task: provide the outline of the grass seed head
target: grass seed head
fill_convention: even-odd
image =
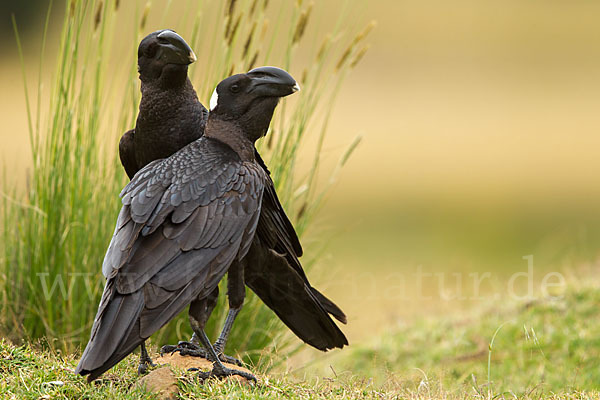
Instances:
[[[274,130],[271,130],[271,131],[267,138],[267,147],[268,149],[272,149],[273,147],[274,138],[275,134]]]
[[[251,70],[255,65],[257,61],[259,55],[259,51],[257,50],[252,58],[249,63],[246,69],[249,70]]]
[[[321,45],[317,54],[316,59],[317,62],[321,62],[328,49],[331,42],[332,36],[331,34],[328,34],[323,41]]]
[[[240,25],[241,19],[243,15],[243,14],[244,13],[240,14],[236,20],[236,21],[231,30],[227,39],[227,45],[230,46],[231,46],[233,42],[233,38],[234,38],[237,32]]]
[[[233,20],[232,16],[226,16],[226,24],[224,34],[224,38],[227,39],[228,39],[232,21]]]
[[[372,20],[362,31],[358,33],[356,37],[354,38],[341,57],[336,65],[335,70],[336,72],[340,70],[352,53],[353,49],[361,42],[363,41],[370,32],[376,25],[376,21]],[[353,60],[351,64],[351,67],[355,66],[360,60],[369,47],[367,47],[360,50]]]
[[[308,20],[312,11],[312,7],[315,4],[311,2],[305,10],[301,14],[296,27],[292,42],[292,44],[295,44],[300,41],[300,40],[304,34]]]
[[[348,46],[340,58],[337,64],[336,65],[335,70],[336,72],[340,70],[345,63],[349,57],[352,51],[353,47],[353,45],[349,45],[351,46]]]
[[[227,16],[231,17],[233,14],[235,10],[236,0],[229,0],[228,4],[225,10],[225,16]]]
[[[264,41],[265,38],[268,31],[269,23],[269,19],[265,19],[263,23],[263,24],[260,36],[260,40],[261,42]]]
[[[147,2],[144,9],[140,23],[140,30],[143,31],[145,30],[145,25],[146,27],[147,19],[150,11],[151,5],[150,7],[150,2]]]
[[[249,15],[252,16],[253,16],[257,8],[258,2],[258,0],[253,0],[253,2],[250,9]]]
[[[101,22],[102,18],[103,5],[103,1],[100,1],[98,4],[95,15],[94,22],[94,30],[98,30],[97,29]]]
[[[256,20],[253,24],[251,29],[248,35],[246,42],[245,42],[242,54],[242,59],[246,59],[246,57],[248,53],[256,28],[257,22],[256,24]]]
[[[297,214],[297,220],[299,220],[303,217],[307,210],[308,205],[307,202],[304,202],[300,208]]]
[[[76,10],[76,4],[77,0],[71,0],[69,7],[69,16],[70,18],[74,18]]]
[[[369,50],[370,46],[371,45],[366,45],[355,55],[350,65],[350,68],[354,68],[361,60],[364,56],[367,51]]]
[[[369,22],[369,23],[362,31],[357,34],[352,43],[355,45],[364,40],[369,33],[374,29],[377,24],[378,23],[374,20],[373,20]]]

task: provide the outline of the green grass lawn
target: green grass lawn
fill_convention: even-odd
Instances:
[[[302,378],[296,375],[274,372],[258,387],[252,388],[218,382],[200,385],[193,378],[193,374],[182,374],[179,380],[180,399],[194,398],[385,399],[397,398],[416,399],[517,398],[596,399],[600,394],[600,320],[598,316],[600,292],[595,286],[571,286],[558,297],[540,299],[526,303],[498,304],[464,319],[447,317],[417,321],[376,338],[369,344],[356,344],[334,357],[337,370],[333,378],[320,376],[314,368],[306,371]],[[92,385],[72,373],[78,356],[51,352],[32,345],[16,346],[0,340],[0,398],[32,399],[47,398],[125,399],[154,397],[131,387],[136,380],[136,356],[131,356]],[[490,352],[490,343],[495,333],[495,338]]]
[[[458,395],[462,393],[502,394],[509,397],[531,393],[567,393],[583,389],[600,390],[600,322],[599,316],[600,292],[596,286],[576,287],[570,286],[561,296],[541,298],[527,302],[511,303],[499,301],[474,315],[464,318],[449,317],[418,321],[398,328],[377,338],[369,345],[356,347],[345,354],[347,365],[356,371],[367,371],[381,380],[392,375],[404,381],[407,386],[428,388],[432,385]]]

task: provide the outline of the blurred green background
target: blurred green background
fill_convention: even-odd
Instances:
[[[319,257],[311,278],[349,314],[347,331],[351,343],[363,341],[372,333],[421,315],[452,312],[459,313],[485,300],[508,297],[511,274],[528,271],[526,256],[532,255],[535,296],[546,273],[559,271],[566,277],[584,272],[598,275],[598,245],[600,238],[600,186],[598,182],[600,139],[600,2],[582,0],[476,1],[410,0],[400,1],[344,2],[335,0],[315,8],[307,29],[308,38],[320,36],[343,9],[360,28],[374,18],[379,23],[369,38],[370,50],[345,82],[329,127],[330,133],[325,144],[325,165],[334,166],[343,150],[359,133],[364,139],[340,174],[316,223],[304,237],[307,259]],[[46,2],[33,2],[30,14],[10,2],[3,2],[0,81],[1,158],[9,179],[25,179],[30,160],[25,105],[17,53],[7,16],[14,10],[24,35],[25,61],[37,59]],[[47,66],[53,66],[53,37],[58,37],[61,17],[51,20]],[[177,18],[163,21],[150,15],[146,31],[167,27],[177,30]],[[476,296],[471,274],[489,273]],[[518,279],[515,293],[527,294],[525,279]],[[134,13],[134,3],[121,2],[125,12]],[[418,273],[439,275],[424,276],[421,287],[414,283]],[[31,64],[31,76],[35,76],[37,61]],[[151,6],[159,8],[163,2],[153,1]]]

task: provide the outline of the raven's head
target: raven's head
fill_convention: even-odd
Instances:
[[[233,121],[242,128],[250,140],[254,141],[265,135],[271,120],[275,108],[280,98],[287,96],[299,90],[299,85],[289,73],[279,68],[273,67],[260,67],[252,70],[245,74],[238,74],[227,78],[218,84],[210,100],[210,116],[223,120]]]
[[[145,37],[140,43],[138,50],[138,70],[140,75],[140,79],[144,82],[159,80],[167,86],[171,85],[175,86],[184,82],[187,77],[187,66],[196,61],[196,56],[190,47],[181,36],[169,29],[154,32]]]

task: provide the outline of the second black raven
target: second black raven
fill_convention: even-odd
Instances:
[[[262,299],[297,336],[307,343],[319,349],[324,350],[345,345],[347,340],[328,315],[329,313],[345,324],[346,316],[336,305],[311,286],[298,259],[303,252],[296,234],[278,199],[266,165],[256,151],[255,158],[267,174],[268,179],[265,187],[255,242],[244,263],[246,284]],[[181,62],[191,62],[192,57],[184,57],[194,53],[180,36],[169,30],[153,32],[141,41],[138,52],[138,62],[142,87],[142,99],[135,129],[124,134],[119,147],[120,157],[130,179],[136,172],[150,161],[168,156],[202,135],[204,131],[204,122],[208,113],[198,100],[195,92],[187,76],[187,65]],[[208,318],[219,294],[216,288],[207,301],[202,318]],[[180,57],[166,57],[159,47],[174,45],[179,49]],[[215,346],[222,352],[231,323],[227,323]],[[143,346],[139,372],[144,371],[150,360]],[[231,312],[227,321],[232,321],[240,306],[230,303]],[[258,68],[254,74],[268,73],[268,68]],[[198,344],[198,339],[194,336],[188,348]],[[185,349],[188,354],[203,354],[203,350],[190,351]],[[170,346],[167,350],[182,349]],[[175,65],[171,65],[171,59],[175,59]],[[235,360],[222,356],[230,361]]]
[[[168,157],[188,144],[197,139],[203,134],[208,112],[200,103],[187,75],[189,64],[196,61],[196,55],[181,36],[170,30],[160,30],[150,34],[141,41],[138,50],[138,68],[142,94],[135,129],[126,132],[122,137],[119,144],[119,153],[122,164],[130,179],[142,168],[152,161]]]
[[[88,344],[75,371],[93,380],[124,358],[145,340],[190,304],[190,319],[195,335],[207,351],[213,366],[210,376],[240,375],[255,380],[251,374],[225,367],[204,331],[205,320],[195,317],[203,315],[207,302],[222,278],[227,272],[230,302],[244,301],[244,268],[241,262],[253,246],[267,174],[255,159],[254,142],[265,134],[279,99],[297,90],[296,82],[286,71],[272,68],[267,71],[235,75],[224,80],[216,88],[220,100],[208,118],[204,136],[188,145],[167,159],[153,161],[137,173],[121,193],[123,205],[103,265],[103,272],[107,280]]]
[[[199,101],[188,76],[188,65],[196,61],[196,55],[183,38],[175,32],[167,29],[153,32],[145,37],[138,46],[138,68],[142,94],[135,128],[124,133],[119,144],[119,154],[122,165],[130,179],[143,167],[152,161],[168,157],[203,135],[208,112]],[[140,348],[140,360],[138,370],[140,374],[145,373],[149,365],[153,365],[144,342]]]

